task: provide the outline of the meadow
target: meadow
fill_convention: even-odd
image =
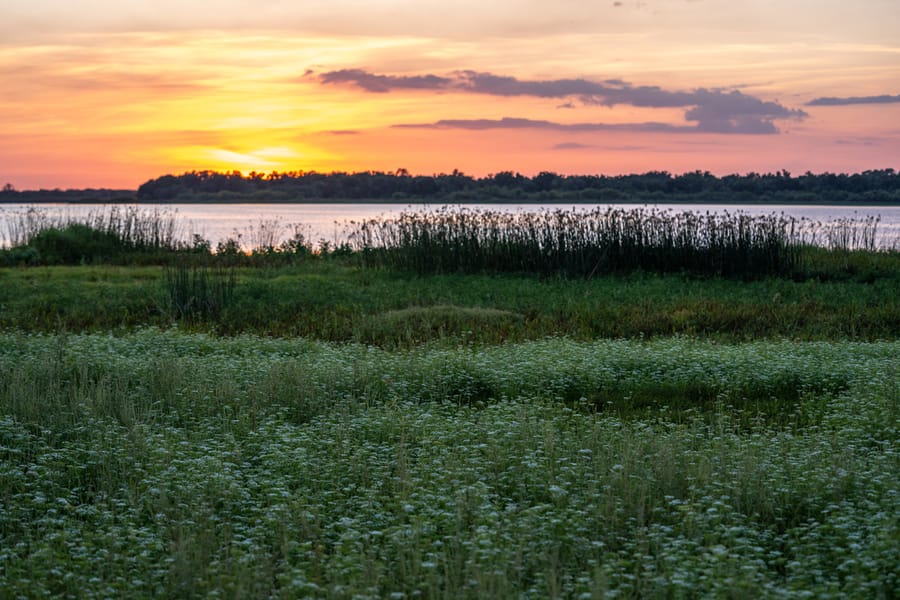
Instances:
[[[893,598],[900,584],[900,461],[897,426],[900,421],[900,269],[896,252],[804,246],[789,274],[730,276],[639,269],[583,276],[475,269],[432,272],[372,261],[361,249],[261,248],[252,255],[184,247],[171,253],[125,241],[132,251],[65,265],[30,262],[27,243],[8,251],[20,261],[0,272],[0,597],[556,598],[648,597]],[[47,245],[35,251],[44,256],[73,244]]]
[[[659,275],[639,273],[575,279],[521,275],[462,274],[416,275],[398,271],[365,269],[341,259],[306,259],[296,264],[264,267],[184,267],[179,274],[187,289],[167,285],[165,266],[58,266],[0,269],[0,327],[45,332],[65,331],[125,332],[144,325],[234,335],[246,332],[264,335],[301,336],[328,341],[357,342],[387,347],[404,347],[428,342],[454,345],[469,343],[494,344],[561,335],[584,341],[600,337],[635,338],[678,334],[733,341],[783,337],[800,340],[861,340],[896,339],[900,334],[900,258],[878,267],[882,271],[861,271],[859,277],[844,274],[830,281],[772,278],[747,281],[676,274]],[[188,305],[192,297],[197,303],[192,311]],[[179,269],[172,267],[173,284]]]

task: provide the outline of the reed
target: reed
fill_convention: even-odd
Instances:
[[[184,262],[180,262],[174,265],[164,267],[164,283],[171,310],[176,319],[189,323],[217,321],[221,318],[223,309],[231,303],[236,285],[236,277],[234,269],[193,265],[189,265]]]
[[[880,248],[877,239],[877,232],[880,216],[869,216],[854,218],[841,218],[831,222],[825,223],[814,221],[804,221],[801,230],[801,238],[805,244],[824,248],[835,251],[856,251],[875,252],[881,250],[890,250],[890,241],[884,242]]]
[[[795,276],[815,268],[808,256],[824,249],[840,258],[857,251],[874,255],[890,250],[876,242],[878,217],[845,218],[828,224],[776,214],[754,216],[742,213],[702,213],[652,209],[595,208],[517,213],[445,207],[437,211],[406,212],[395,218],[382,217],[348,224],[348,243],[333,245],[322,239],[315,248],[300,225],[293,225],[293,237],[279,243],[289,226],[276,219],[264,219],[226,240],[215,247],[195,233],[189,243],[174,212],[113,205],[107,209],[80,216],[54,215],[35,207],[5,218],[0,265],[111,263],[169,264],[175,255],[193,254],[198,261],[262,267],[292,263],[314,257],[359,258],[363,265],[429,273],[493,273],[504,272],[583,277],[639,271],[747,278]]]
[[[396,218],[376,218],[358,224],[350,237],[367,265],[407,269],[422,273],[471,272],[523,272],[588,277],[601,274],[640,271],[657,272],[682,272],[719,276],[787,276],[795,270],[802,245],[801,220],[781,214],[754,216],[741,213],[705,214],[644,209],[603,208],[586,211],[543,211],[535,213],[515,213],[445,208],[435,212],[405,212]]]
[[[5,230],[3,242],[11,248],[27,246],[47,231],[64,231],[75,226],[84,227],[115,238],[125,247],[136,250],[172,250],[183,249],[185,245],[177,216],[174,212],[156,207],[147,209],[134,206],[111,205],[104,210],[92,211],[84,215],[62,214],[53,215],[38,207],[30,207],[26,210],[4,217]]]

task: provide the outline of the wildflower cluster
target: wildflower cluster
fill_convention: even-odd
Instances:
[[[898,344],[760,342],[728,346],[678,338],[648,342],[574,342],[561,339],[484,349],[384,351],[369,347],[245,336],[228,339],[146,330],[125,336],[0,334],[0,588],[11,596],[245,596],[394,598],[664,596],[889,597],[897,587],[898,539]]]

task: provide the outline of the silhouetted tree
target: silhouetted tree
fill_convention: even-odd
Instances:
[[[566,176],[544,170],[531,178],[513,171],[503,171],[481,178],[473,178],[455,169],[451,174],[413,175],[401,168],[393,172],[324,173],[298,171],[264,174],[254,172],[245,177],[237,172],[194,171],[177,176],[167,175],[145,182],[137,191],[138,199],[144,201],[297,201],[330,199],[421,200],[435,202],[479,201],[674,202],[679,201],[733,203],[746,202],[900,202],[900,174],[893,169],[874,170],[856,174],[808,173],[794,178],[786,169],[775,173],[716,176],[699,170],[677,175],[662,171],[617,176],[587,175]]]

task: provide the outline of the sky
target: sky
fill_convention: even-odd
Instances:
[[[150,178],[193,170],[250,171],[397,171],[429,175],[457,170],[476,177],[499,172],[582,174],[708,171],[718,175],[754,172],[848,172],[900,167],[900,8],[898,0],[529,0],[219,0],[1,0],[0,5],[0,182],[19,189],[108,187],[133,189]]]

